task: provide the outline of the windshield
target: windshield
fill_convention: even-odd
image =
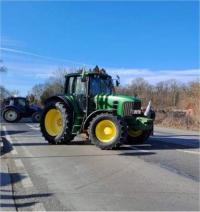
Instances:
[[[96,76],[91,77],[90,84],[90,95],[94,96],[100,94],[105,94],[109,95],[112,94],[113,90],[113,86],[112,79],[109,77],[104,78],[99,76],[100,75],[96,75]]]
[[[24,98],[17,98],[19,99],[15,99],[17,100],[16,103],[18,105],[24,107],[28,104],[28,101]]]

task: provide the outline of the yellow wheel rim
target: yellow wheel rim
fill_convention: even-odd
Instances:
[[[45,128],[48,134],[52,136],[56,136],[60,134],[62,132],[63,128],[63,122],[62,115],[60,111],[56,109],[51,109],[46,113],[45,120]]]
[[[115,138],[117,134],[117,130],[116,126],[112,121],[108,120],[103,120],[99,122],[96,127],[95,132],[97,139],[104,143],[107,143],[111,141]]]
[[[142,130],[135,130],[131,129],[129,130],[128,131],[128,135],[132,137],[140,137],[138,136],[142,135]]]

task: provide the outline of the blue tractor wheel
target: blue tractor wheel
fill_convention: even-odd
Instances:
[[[3,110],[3,119],[7,122],[11,123],[18,122],[21,118],[20,113],[14,108],[5,108],[7,109]]]
[[[41,113],[39,112],[35,112],[34,114],[33,112],[32,118],[32,122],[35,123],[39,123],[41,118]]]

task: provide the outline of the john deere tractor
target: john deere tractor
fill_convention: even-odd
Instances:
[[[145,115],[141,110],[141,100],[136,97],[117,95],[114,92],[114,80],[102,69],[95,67],[95,69],[66,75],[65,91],[64,95],[53,96],[46,100],[40,124],[42,134],[47,141],[51,144],[59,144],[63,143],[68,144],[77,134],[84,133],[88,134],[90,142],[102,149],[111,149],[119,147],[122,144],[126,142],[133,143],[142,143],[149,137],[153,130],[153,117],[149,108]],[[116,80],[116,85],[119,85],[119,80]]]

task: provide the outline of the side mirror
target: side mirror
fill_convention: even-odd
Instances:
[[[120,83],[117,79],[116,81],[116,86],[117,88],[120,84]]]
[[[86,78],[85,71],[83,68],[81,78],[81,82],[86,82]]]
[[[120,84],[120,78],[117,74],[116,79],[117,77],[116,82],[116,83],[117,88]]]

